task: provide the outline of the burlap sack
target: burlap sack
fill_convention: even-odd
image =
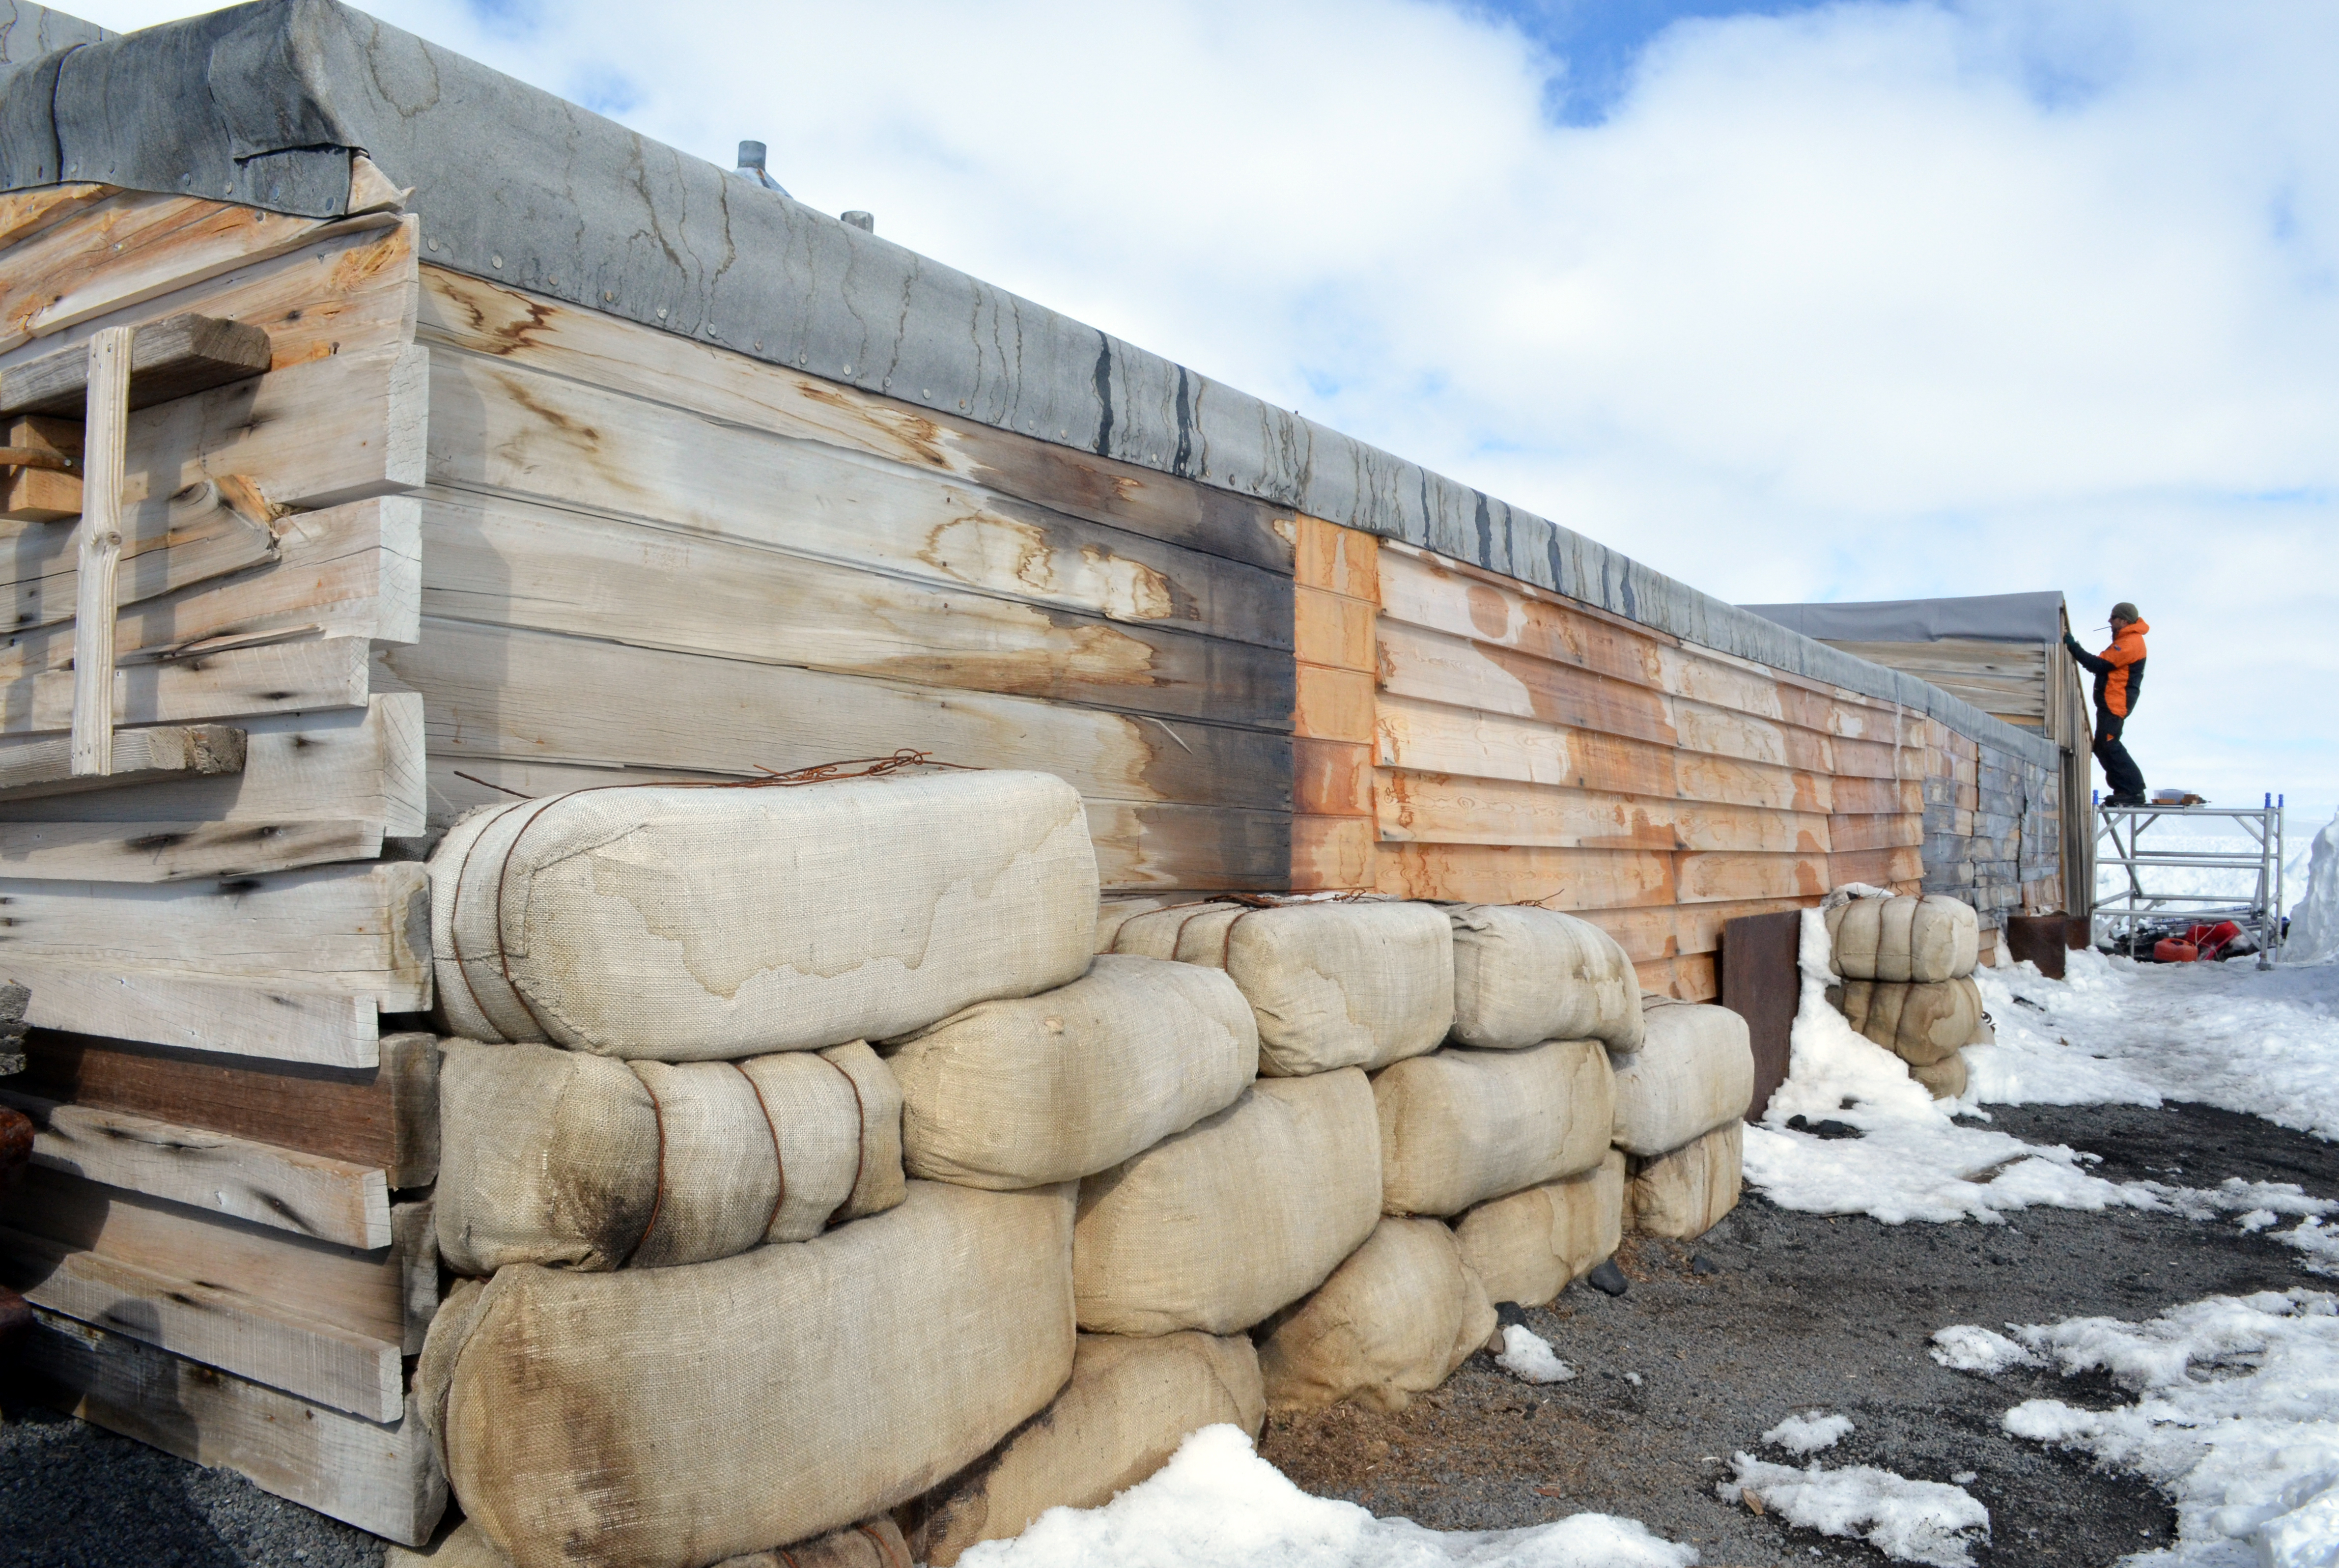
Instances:
[[[1380,1210],[1380,1160],[1372,1088],[1361,1070],[1346,1069],[1304,1078],[1258,1080],[1229,1108],[1081,1185],[1072,1265],[1081,1327],[1107,1334],[1159,1335],[1189,1328],[1222,1336],[1248,1328],[1314,1288],[1371,1233]]]
[[[1097,1507],[1160,1470],[1188,1435],[1206,1425],[1231,1423],[1257,1438],[1266,1413],[1258,1356],[1248,1337],[1182,1333],[1146,1338],[1081,1334],[1071,1382],[1052,1404],[983,1459],[903,1512],[915,1518],[908,1543],[918,1562],[945,1568],[978,1542],[1017,1536],[1050,1507]]]
[[[1646,998],[1646,1033],[1643,1050],[1615,1061],[1616,1109],[1613,1142],[1629,1154],[1649,1158],[1679,1148],[1714,1128],[1742,1119],[1752,1101],[1753,1067],[1748,1027],[1739,1015],[1717,1005],[1683,1003],[1653,996]]]
[[[1650,1159],[1633,1159],[1627,1199],[1630,1228],[1648,1235],[1685,1239],[1702,1235],[1737,1205],[1741,1191],[1743,1122],[1733,1120],[1681,1148]]]
[[[1595,1169],[1481,1204],[1463,1216],[1455,1228],[1462,1262],[1479,1277],[1490,1300],[1532,1306],[1544,1305],[1615,1251],[1622,1236],[1626,1183],[1626,1156],[1612,1148]]]
[[[1133,956],[1105,955],[1079,981],[1032,998],[978,1004],[887,1050],[905,1103],[903,1149],[912,1175],[1004,1190],[1077,1178],[1109,1169],[1231,1104],[1256,1075],[1258,1036],[1251,1010],[1226,974],[1195,966]]]
[[[892,1518],[882,1516],[811,1540],[775,1549],[726,1558],[713,1568],[910,1568],[913,1551]],[[512,1562],[473,1521],[466,1520],[443,1539],[420,1551],[390,1545],[385,1553],[386,1568],[512,1568]]]
[[[482,810],[458,822],[429,861],[433,951],[441,1033],[488,1040],[537,1040],[629,1059],[722,1060],[906,1034],[981,1000],[1027,995],[1076,980],[1090,962],[1099,882],[1081,797],[1060,778],[1032,772],[967,772],[781,787],[735,789],[649,785],[593,789]]]
[[[1937,1061],[1928,1064],[1909,1063],[1910,1077],[1926,1087],[1936,1100],[1954,1100],[1961,1097],[1967,1090],[1969,1080],[1967,1065],[1961,1054],[1953,1052]]]
[[[1119,929],[1116,951],[1226,970],[1258,1015],[1261,1076],[1302,1076],[1354,1065],[1371,1070],[1436,1049],[1449,1031],[1454,1018],[1454,966],[1450,922],[1436,905],[1397,902],[1321,902],[1262,908],[1223,902],[1172,907],[1131,918]]]
[[[1456,994],[1452,1043],[1485,1049],[1517,1049],[1553,1040],[1598,1039],[1620,1052],[1638,1050],[1642,1039],[1643,1019],[1636,971],[1620,945],[1603,930],[1577,917],[1533,906],[1465,904],[1446,907],[1453,931]]]
[[[589,1270],[694,1263],[725,1257],[768,1241],[805,1241],[832,1223],[879,1212],[903,1200],[902,1098],[890,1072],[864,1043],[753,1058],[736,1062],[628,1062],[545,1046],[450,1040],[443,1046],[439,1080],[441,1152],[434,1211],[440,1254],[457,1273],[484,1275],[515,1262]]]
[[[1382,1160],[1382,1208],[1387,1214],[1456,1215],[1473,1204],[1595,1166],[1608,1150],[1614,1115],[1614,1086],[1607,1052],[1599,1040],[1553,1040],[1529,1050],[1479,1050],[1451,1048],[1394,1064],[1374,1077]]]
[[[1070,1246],[1075,1188],[1067,1185],[1002,1195],[916,1181],[901,1207],[799,1245],[768,1247],[715,1263],[598,1275],[518,1265],[459,1287],[439,1308],[416,1373],[413,1397],[464,1510],[520,1568],[693,1568],[824,1533],[891,1510],[965,1467],[1054,1396],[1071,1373],[1073,1347]]]
[[[1260,1366],[1270,1409],[1314,1408],[1348,1399],[1375,1410],[1404,1410],[1412,1395],[1436,1387],[1494,1335],[1497,1319],[1479,1279],[1464,1266],[1450,1228],[1436,1220],[1391,1217],[1311,1295],[1278,1317],[1259,1341]]]
[[[1952,1056],[1965,1045],[1975,1042],[1981,1031],[1984,1010],[1979,988],[1971,978],[1924,984],[1847,981],[1827,993],[1855,1031],[1915,1065],[1929,1066]]]
[[[1832,946],[1831,967],[1841,977],[1903,982],[1937,982],[1970,975],[1978,960],[1978,919],[1973,907],[1944,894],[1890,898],[1855,898],[1826,912],[1825,919]]]

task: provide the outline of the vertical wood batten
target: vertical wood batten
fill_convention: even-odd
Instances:
[[[84,443],[84,511],[79,532],[71,769],[74,775],[105,775],[113,771],[113,705],[115,583],[122,549],[122,512],[133,327],[118,326],[103,329],[90,340]]]

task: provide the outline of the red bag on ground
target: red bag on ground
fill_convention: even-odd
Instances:
[[[2154,960],[2160,962],[2188,962],[2197,961],[2201,956],[2199,949],[2193,942],[2171,938],[2163,938],[2155,944]]]

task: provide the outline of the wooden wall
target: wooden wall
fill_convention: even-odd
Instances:
[[[1704,649],[1554,595],[1407,547],[1303,518],[1298,564],[1298,745],[1293,886],[1310,889],[1361,887],[1412,897],[1545,903],[1594,919],[1626,945],[1648,988],[1701,1001],[1716,994],[1713,960],[1722,922],[1734,916],[1806,905],[1838,882],[1859,880],[1913,892],[1921,877],[1925,774],[1949,732],[1921,715]]]

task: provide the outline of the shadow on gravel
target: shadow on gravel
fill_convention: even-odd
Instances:
[[[2136,1318],[2208,1296],[2329,1284],[2302,1271],[2296,1253],[2233,1225],[2137,1212],[2018,1211],[2008,1224],[1904,1225],[1784,1212],[1751,1192],[1738,1211],[1693,1245],[1630,1238],[1618,1259],[1633,1286],[1614,1300],[1578,1285],[1526,1319],[1580,1375],[1575,1381],[1540,1389],[1515,1381],[1478,1355],[1442,1389],[1394,1415],[1348,1406],[1271,1418],[1260,1451],[1305,1488],[1444,1529],[1512,1528],[1593,1510],[1637,1517],[1668,1538],[1695,1543],[1709,1568],[1885,1560],[1866,1545],[1790,1529],[1715,1493],[1739,1450],[1780,1463],[1867,1464],[1932,1482],[1974,1472],[1966,1488],[1991,1510],[1993,1540],[1975,1550],[1977,1563],[2097,1568],[2173,1539],[2175,1513],[2147,1484],[2003,1433],[2003,1411],[2034,1395],[2104,1407],[2127,1399],[2109,1380],[2020,1369],[1991,1379],[1948,1371],[1929,1357],[1932,1332],[1953,1324],[2044,1323],[2088,1314]],[[2023,1138],[2102,1153],[2104,1175],[2212,1187],[2227,1176],[2297,1182],[2317,1196],[2339,1198],[2339,1149],[2246,1116],[2181,1107],[1997,1109],[1992,1124]],[[1790,1415],[1815,1409],[1848,1415],[1857,1427],[1835,1447],[1804,1460],[1761,1446],[1760,1435]]]

